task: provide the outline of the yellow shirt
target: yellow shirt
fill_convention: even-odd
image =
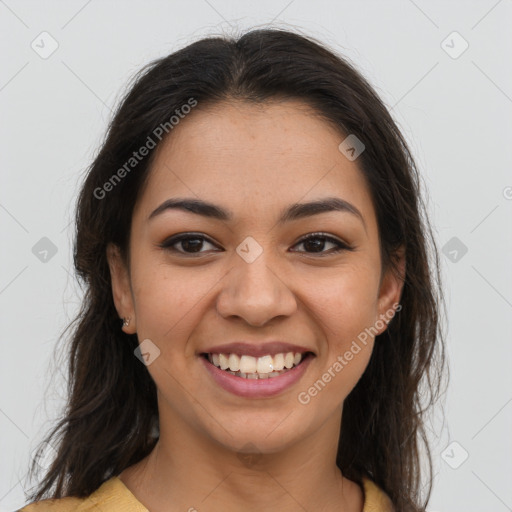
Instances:
[[[112,512],[116,511],[131,512],[149,512],[146,508],[139,502],[118,476],[114,476],[105,482],[87,498],[67,497],[59,499],[48,499],[35,502],[24,507],[16,512]],[[393,507],[389,498],[378,486],[368,479],[363,479],[363,485],[365,498],[363,512],[393,512]]]

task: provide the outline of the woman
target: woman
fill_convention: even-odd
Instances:
[[[444,351],[439,325],[440,286],[437,253],[427,218],[423,220],[418,174],[406,143],[382,102],[358,72],[315,40],[282,30],[254,30],[237,39],[206,38],[155,62],[141,72],[114,117],[107,138],[90,169],[79,196],[74,259],[77,272],[86,285],[86,294],[73,336],[70,357],[70,393],[67,411],[47,440],[58,452],[24,512],[82,510],[200,510],[424,511],[431,489],[422,497],[419,451],[424,435],[424,412],[438,394]]]

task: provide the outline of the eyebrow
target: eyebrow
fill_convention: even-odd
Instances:
[[[327,197],[322,199],[305,203],[295,203],[284,209],[278,220],[278,224],[282,224],[288,222],[327,212],[337,211],[349,213],[359,218],[363,224],[366,231],[366,223],[360,211],[352,204],[338,197]],[[180,210],[223,221],[231,221],[234,217],[233,213],[217,205],[202,200],[191,198],[172,198],[165,201],[156,208],[148,217],[148,221],[167,210]]]

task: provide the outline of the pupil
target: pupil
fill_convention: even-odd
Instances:
[[[182,241],[182,245],[185,250],[188,251],[191,249],[193,250],[189,252],[196,252],[198,251],[193,249],[200,249],[203,241],[197,238],[193,239],[194,238],[190,238]]]
[[[314,250],[311,252],[321,252],[324,246],[326,240],[318,238],[308,240],[304,243],[307,249],[308,245]]]

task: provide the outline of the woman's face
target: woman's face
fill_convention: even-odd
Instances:
[[[345,137],[297,101],[256,105],[240,102],[224,103],[202,110],[200,105],[176,127],[159,148],[146,186],[134,210],[130,241],[130,270],[124,267],[116,252],[109,248],[114,297],[119,316],[132,318],[124,332],[137,334],[147,359],[147,368],[158,389],[161,433],[166,421],[184,426],[196,435],[237,451],[250,443],[263,453],[270,453],[318,432],[326,421],[340,422],[343,402],[365,370],[372,351],[375,334],[384,331],[394,303],[399,302],[402,283],[389,272],[382,276],[377,223],[371,198],[360,169],[337,148]],[[267,372],[290,362],[287,352],[312,353],[293,369],[271,378]],[[213,361],[233,369],[241,365],[247,378],[218,368],[206,359],[204,353],[226,353]],[[162,204],[168,201],[195,201],[204,205],[194,211]],[[329,200],[326,207],[306,208],[307,204]],[[176,240],[177,235],[188,234],[189,239]],[[236,346],[216,348],[234,342]]]

